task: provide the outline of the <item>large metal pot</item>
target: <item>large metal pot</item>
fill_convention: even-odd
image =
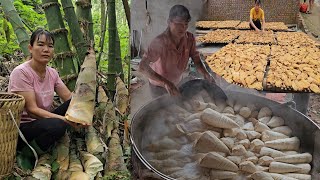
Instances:
[[[263,97],[242,92],[226,91],[226,94],[228,98],[234,99],[244,104],[251,103],[255,104],[259,108],[266,106],[272,109],[274,115],[282,117],[285,121],[285,124],[291,128],[294,136],[296,136],[300,139],[301,143],[301,152],[308,152],[313,155],[312,168],[312,179],[320,179],[320,176],[318,172],[320,169],[320,128],[313,121],[303,114],[285,104],[281,104],[277,102],[267,99]],[[164,95],[150,102],[141,108],[133,117],[131,127],[131,139],[135,153],[144,165],[151,170],[161,177],[168,180],[174,179],[162,173],[150,165],[145,158],[142,152],[142,143],[149,137],[150,137],[148,133],[154,133],[151,131],[145,132],[146,129],[150,129],[149,126],[154,127],[155,131],[157,129],[156,124],[162,122],[154,122],[152,118],[149,117],[158,110],[171,104],[178,100],[177,98],[173,98],[168,95]]]

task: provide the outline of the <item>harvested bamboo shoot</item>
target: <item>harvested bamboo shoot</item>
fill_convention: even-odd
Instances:
[[[73,93],[71,101],[65,116],[67,120],[85,125],[92,125],[92,121],[93,117],[95,103],[96,85],[96,62],[94,50],[90,47],[89,53],[85,58],[83,63],[76,83],[75,92]]]
[[[68,171],[73,172],[81,171],[81,172],[83,171],[83,167],[80,160],[79,161],[79,157],[76,155],[75,150],[71,150],[70,153],[70,162],[69,166]]]
[[[69,136],[66,132],[65,135],[60,139],[58,144],[56,148],[57,152],[57,163],[59,163],[59,170],[65,171],[68,170],[69,164],[69,155],[70,141]]]
[[[258,163],[261,165],[265,166],[269,166],[271,162],[275,161],[273,160],[275,159],[269,156],[263,156],[259,158]]]
[[[81,180],[79,179],[84,180],[90,180],[90,176],[86,173],[81,171],[75,171],[77,172],[72,172],[70,176],[69,180]]]
[[[95,155],[99,154],[100,153],[104,152],[104,148],[102,144],[94,127],[93,126],[89,126],[87,129],[86,138],[86,143],[87,151],[92,154]]]
[[[85,172],[86,173],[90,176],[90,180],[93,180],[97,173],[103,170],[103,165],[99,159],[93,155],[89,153],[84,151],[80,151],[81,159],[81,161],[83,165]]]
[[[121,78],[120,77],[116,77],[116,87],[115,104],[117,109],[122,116],[126,113],[128,108],[129,102],[129,94],[128,90],[125,85]]]
[[[124,163],[122,147],[121,148],[120,139],[117,130],[114,130],[112,133],[111,139],[108,145],[109,149],[106,168],[105,170],[105,174],[111,173],[115,171],[126,171],[127,169]]]
[[[286,154],[280,151],[270,148],[266,147],[262,147],[260,153],[261,156],[270,156],[274,158],[276,157],[285,156]]]
[[[32,177],[33,177],[40,180],[50,180],[52,175],[51,170],[50,155],[46,154],[45,154],[41,156],[36,166],[32,172]]]
[[[239,164],[239,169],[244,172],[253,173],[254,173],[258,170],[257,169],[253,162],[249,161],[245,161]]]

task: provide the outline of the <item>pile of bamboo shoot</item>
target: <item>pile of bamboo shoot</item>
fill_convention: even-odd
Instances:
[[[204,179],[237,179],[237,178],[258,180],[265,179],[286,179],[291,180],[295,179],[312,180],[310,175],[312,156],[310,153],[300,151],[300,139],[294,136],[292,131],[285,123],[284,117],[275,116],[270,108],[266,107],[258,108],[253,104],[242,104],[234,100],[230,100],[211,99],[207,92],[203,90],[191,98],[180,103],[170,105],[161,109],[150,118],[157,118],[158,126],[163,131],[158,131],[154,129],[158,134],[150,134],[150,137],[144,139],[144,145],[142,153],[149,163],[158,170],[163,173],[177,179]],[[159,122],[161,119],[165,127],[161,127]]]

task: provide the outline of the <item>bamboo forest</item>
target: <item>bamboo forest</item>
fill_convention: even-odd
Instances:
[[[0,0],[0,99],[9,99],[5,101],[0,101],[0,119],[1,123],[0,142],[0,179],[16,180],[25,179],[39,179],[43,180],[58,179],[91,179],[132,179],[131,147],[129,137],[130,132],[129,107],[129,95],[128,90],[130,82],[130,46],[129,42],[130,14],[130,0]],[[20,149],[15,150],[18,143],[18,126],[8,125],[7,129],[3,128],[6,121],[15,122],[22,127],[18,116],[13,117],[11,113],[21,115],[25,103],[28,108],[27,99],[20,101],[22,109],[12,107],[5,110],[10,105],[18,105],[17,101],[10,104],[12,97],[9,93],[10,75],[16,67],[33,58],[31,39],[32,33],[39,28],[48,31],[53,37],[54,42],[53,46],[54,50],[52,58],[45,67],[49,66],[56,70],[62,81],[70,91],[72,96],[69,106],[63,119],[70,124],[61,138],[51,145],[47,151],[41,152],[29,141],[33,148],[28,148],[31,154],[31,160],[25,157],[26,153]],[[62,92],[56,91],[53,97],[53,107],[56,108],[63,104]],[[15,132],[14,137],[10,135],[6,138],[8,132]],[[21,139],[29,145],[20,134]]]

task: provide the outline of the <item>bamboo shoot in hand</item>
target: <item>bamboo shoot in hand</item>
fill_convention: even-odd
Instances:
[[[89,50],[89,55],[88,53],[81,67],[76,84],[75,91],[72,96],[70,104],[66,113],[66,119],[73,122],[78,123],[85,125],[92,125],[92,121],[93,117],[95,103],[96,85],[96,62],[94,50],[91,47]]]

